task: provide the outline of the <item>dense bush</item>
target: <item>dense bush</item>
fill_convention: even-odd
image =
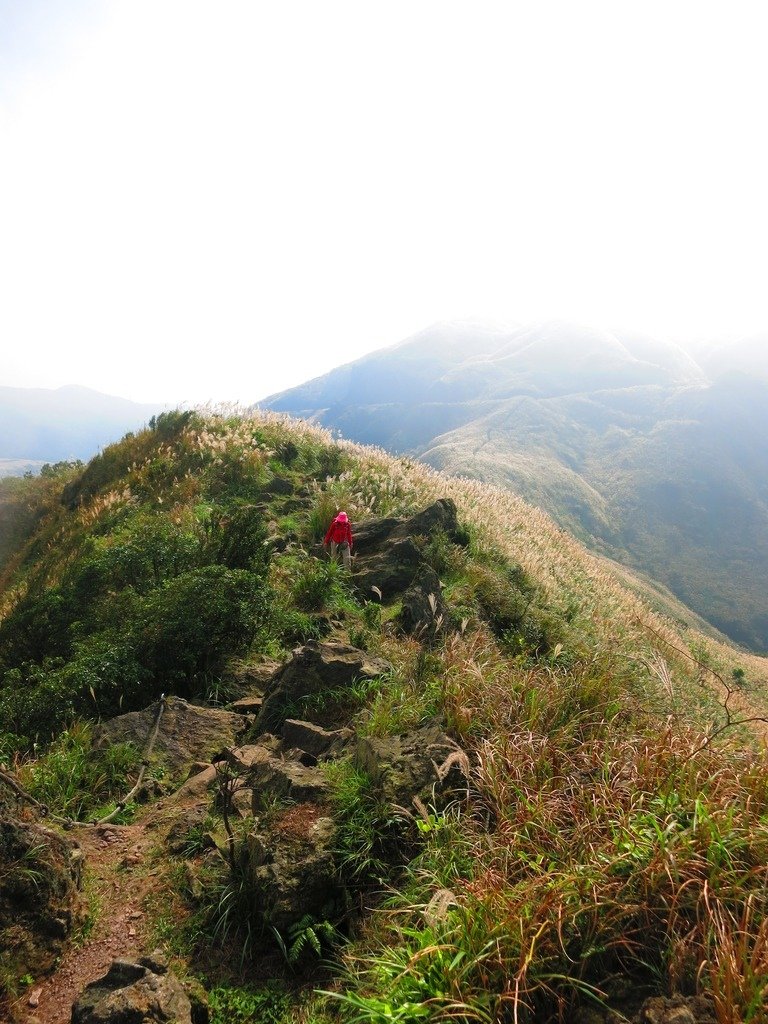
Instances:
[[[243,651],[267,624],[269,603],[264,584],[258,576],[245,570],[213,565],[188,572],[155,589],[142,603],[133,629],[138,660],[152,676],[157,685],[193,691],[196,679],[221,670],[225,656]]]

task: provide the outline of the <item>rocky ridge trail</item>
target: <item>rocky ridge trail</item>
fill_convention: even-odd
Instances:
[[[88,889],[99,910],[93,929],[84,941],[67,949],[55,973],[16,1003],[13,1018],[21,1024],[68,1024],[74,1003],[85,986],[106,974],[115,960],[136,962],[147,955],[153,943],[147,901],[161,899],[166,882],[163,862],[169,854],[183,857],[191,833],[200,826],[221,794],[217,766],[200,758],[200,744],[210,743],[210,728],[217,720],[232,744],[250,727],[252,740],[222,747],[218,753],[219,763],[236,769],[238,776],[229,813],[250,820],[248,851],[253,883],[259,890],[270,925],[285,930],[308,913],[321,914],[333,898],[341,896],[335,858],[336,825],[329,805],[329,784],[318,764],[343,756],[359,758],[391,782],[387,795],[404,801],[441,783],[435,766],[456,751],[455,745],[433,725],[420,736],[375,741],[359,738],[346,726],[332,731],[312,722],[282,717],[275,734],[259,732],[259,718],[189,705],[175,697],[158,735],[158,748],[176,767],[191,766],[191,776],[173,792],[148,805],[135,823],[78,829],[77,842],[88,873]],[[273,708],[280,707],[300,671],[306,682],[337,686],[388,667],[346,644],[313,643],[296,650],[286,664],[278,669],[266,691]],[[105,730],[110,737],[144,733],[155,719],[154,707],[107,722]],[[281,810],[266,823],[258,817],[263,802],[281,802]],[[204,722],[200,742],[195,743],[195,722]],[[227,852],[220,842],[221,857]]]
[[[282,663],[244,669],[244,694],[227,709],[196,706],[173,696],[167,699],[155,750],[174,786],[150,779],[141,795],[149,801],[133,824],[78,830],[77,839],[99,912],[88,939],[66,951],[55,973],[14,1005],[14,1024],[122,1024],[126,1019],[149,1022],[173,1019],[179,1024],[206,1024],[205,1000],[192,1001],[154,952],[153,917],[167,890],[169,863],[184,867],[193,895],[203,868],[216,864],[224,873],[232,859],[231,824],[238,825],[238,866],[256,894],[257,925],[285,936],[308,915],[317,922],[339,920],[339,908],[356,896],[354,883],[339,877],[340,820],[334,808],[328,766],[343,760],[366,774],[379,800],[404,822],[413,806],[432,807],[466,795],[470,761],[436,718],[397,735],[361,735],[339,696],[362,681],[373,681],[391,669],[387,662],[351,645],[340,623],[334,638],[298,646]],[[458,537],[453,504],[442,500],[410,520],[378,520],[360,528],[354,585],[364,599],[400,597],[401,610],[392,628],[426,642],[452,624],[439,579],[413,540],[441,530],[449,537]],[[100,726],[95,742],[106,744],[130,740],[141,748],[157,717],[157,703],[118,717]],[[697,1004],[658,1001],[635,1020],[665,1024],[711,1020]],[[617,1018],[599,1012],[581,1024],[613,1024]]]

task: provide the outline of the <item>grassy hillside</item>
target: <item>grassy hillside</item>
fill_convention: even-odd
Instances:
[[[759,1021],[768,966],[765,866],[768,861],[768,764],[755,742],[763,712],[768,665],[658,615],[550,518],[505,490],[442,475],[417,462],[334,440],[322,430],[276,417],[171,413],[56,482],[23,481],[36,490],[35,514],[22,530],[5,578],[0,626],[0,699],[5,757],[23,767],[34,742],[51,752],[26,764],[26,778],[49,778],[78,733],[72,723],[144,707],[163,691],[215,703],[245,671],[314,637],[342,640],[388,660],[392,670],[350,692],[321,694],[311,707],[367,737],[387,738],[435,721],[459,744],[464,782],[447,801],[396,808],[384,801],[374,779],[343,759],[333,768],[331,810],[339,830],[339,870],[351,902],[280,937],[289,967],[274,968],[275,934],[256,930],[257,910],[235,860],[205,858],[205,846],[189,848],[184,870],[158,860],[168,890],[162,905],[147,908],[178,968],[197,974],[214,995],[216,1024],[236,1020],[235,1005],[280,1024],[470,1020],[487,1022],[573,1020],[578,1006],[612,1005],[634,1013],[629,996],[676,990],[708,993],[722,1021]],[[400,599],[379,604],[373,591],[365,594],[316,547],[334,511],[344,506],[356,527],[378,517],[411,515],[440,497],[456,502],[461,533],[413,537],[422,557],[439,575],[447,610],[442,628],[414,636],[400,628]],[[319,975],[310,951],[316,946],[332,966]],[[279,976],[266,983],[264,962]],[[248,831],[235,840],[248,850]],[[55,805],[56,786],[44,798]]]
[[[660,582],[721,632],[757,652],[768,650],[768,605],[763,581],[768,570],[768,385],[759,373],[709,376],[677,347],[630,335],[616,335],[555,324],[495,333],[464,325],[440,325],[398,346],[380,352],[265,402],[268,407],[311,418],[354,439],[417,456],[436,468],[507,487],[545,510],[594,549]]]

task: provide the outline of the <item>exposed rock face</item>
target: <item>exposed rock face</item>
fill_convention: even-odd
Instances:
[[[170,852],[177,855],[185,852],[196,833],[200,830],[208,815],[207,805],[202,804],[192,807],[180,817],[175,820],[168,832],[166,839],[166,844]],[[198,844],[202,847],[209,847],[216,844],[200,839]]]
[[[389,670],[389,664],[381,659],[372,657],[363,651],[345,644],[328,642],[309,641],[306,645],[295,650],[291,658],[273,677],[266,691],[261,712],[256,723],[257,734],[267,731],[278,732],[286,719],[294,716],[302,698],[344,688],[363,678],[373,678]]]
[[[82,859],[79,847],[38,824],[19,821],[5,815],[0,815],[0,958],[10,981],[18,969],[18,977],[27,974],[41,976],[51,970],[73,928],[79,920],[84,909],[79,894]]]
[[[425,802],[467,786],[462,766],[464,756],[457,744],[446,735],[438,724],[429,724],[395,737],[357,737],[356,763],[369,774],[385,799],[400,806],[408,806],[415,795]]]
[[[236,684],[244,696],[251,695],[261,696],[271,678],[280,666],[280,662],[267,661],[260,664],[241,666],[229,673],[228,679]]]
[[[577,1010],[574,1015],[574,1024],[626,1024],[627,1020],[634,1024],[717,1024],[718,1019],[712,999],[708,996],[692,996],[688,997],[677,994],[671,997],[658,996],[645,999],[637,1011],[638,1000],[630,999],[631,1007],[623,1004],[620,1011],[606,1007],[586,1006]]]
[[[336,830],[333,820],[317,805],[309,803],[288,807],[269,829],[250,836],[248,842],[249,866],[254,883],[261,897],[265,921],[283,932],[308,914],[318,919],[329,917],[338,909],[334,905],[341,893],[334,857]]]
[[[389,543],[385,549],[364,558],[358,554],[355,566],[354,587],[362,597],[369,599],[375,595],[374,587],[381,592],[382,599],[386,600],[401,592],[411,584],[422,562],[420,551],[412,539],[406,538]]]
[[[282,734],[284,747],[289,750],[296,749],[317,758],[325,756],[331,757],[340,755],[353,735],[350,729],[327,730],[313,723],[299,720],[287,719],[283,725]]]
[[[210,761],[227,747],[233,746],[246,725],[245,717],[233,712],[195,706],[180,698],[171,695],[167,700],[153,754],[163,760],[172,775],[179,777],[196,761]],[[95,732],[94,741],[98,747],[120,742],[131,742],[143,752],[154,727],[158,708],[158,701],[142,711],[125,714],[100,725]]]
[[[405,522],[410,534],[429,536],[437,530],[441,530],[452,540],[458,542],[461,536],[458,527],[456,506],[453,500],[449,498],[441,498]]]
[[[271,757],[265,761],[255,764],[250,773],[249,782],[254,792],[254,812],[257,814],[265,799],[289,800],[296,803],[321,802],[327,799],[330,789],[327,778],[320,768],[305,766],[298,761]]]
[[[160,955],[154,954],[135,963],[124,960],[115,960],[104,977],[87,985],[73,1007],[71,1020],[73,1024],[162,1024],[208,1024],[209,1016],[207,1006],[196,991],[192,1000],[183,986],[168,969],[166,962]]]
[[[718,1019],[712,1000],[706,996],[686,997],[677,995],[670,998],[664,997],[656,997],[648,999],[643,1005],[636,1019],[638,1024],[716,1024]]]
[[[442,596],[442,589],[438,576],[430,566],[422,566],[415,580],[403,595],[400,622],[401,627],[406,633],[413,634],[428,639],[445,630],[448,622],[448,608]]]
[[[440,499],[409,519],[390,518],[366,522],[359,527],[355,535],[355,567],[354,584],[360,596],[369,599],[375,596],[374,586],[386,600],[407,589],[414,581],[423,565],[421,554],[413,538],[430,536],[437,530],[443,530],[451,540],[459,540],[460,536],[456,515],[456,507],[452,499]]]
[[[261,696],[254,695],[244,697],[232,702],[227,706],[227,710],[235,712],[242,715],[258,714],[261,710],[262,702]]]

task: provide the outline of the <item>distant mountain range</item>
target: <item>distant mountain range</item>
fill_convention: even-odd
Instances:
[[[347,437],[418,457],[438,468],[507,486],[541,507],[596,550],[655,579],[722,632],[753,650],[768,651],[768,372],[768,347],[761,338],[748,339],[727,350],[714,348],[696,358],[677,345],[626,332],[595,331],[557,322],[509,329],[469,323],[444,323],[259,404],[338,429]]]
[[[79,386],[67,386],[55,390],[5,387],[0,387],[0,475],[12,475],[28,467],[34,469],[44,462],[81,459],[89,459],[100,448],[121,438],[126,431],[140,428],[151,416],[164,409],[161,405],[136,403]]]

